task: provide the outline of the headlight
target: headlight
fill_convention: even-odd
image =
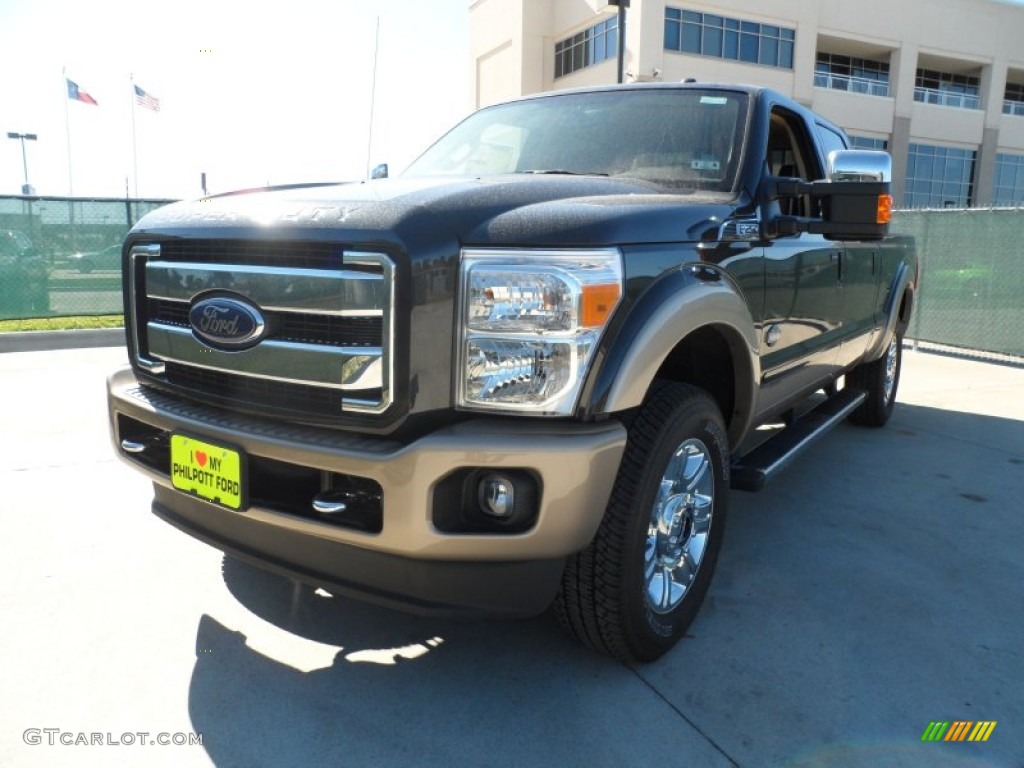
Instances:
[[[607,322],[622,296],[622,257],[617,249],[581,250],[506,251],[465,249],[460,266],[461,311],[457,405],[464,409],[496,411],[518,410],[540,415],[569,415],[574,407],[590,358]]]

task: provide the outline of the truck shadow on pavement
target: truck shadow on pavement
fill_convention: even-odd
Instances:
[[[444,644],[444,636],[456,628],[486,630],[496,626],[485,621],[427,618],[406,614],[330,593],[262,569],[230,556],[225,556],[221,565],[225,584],[236,600],[261,619],[298,637],[331,648],[337,648],[336,660],[340,662],[377,664],[389,666],[419,658]],[[556,627],[549,627],[552,633],[557,636]],[[542,625],[543,619],[531,622]]]
[[[900,404],[887,430],[842,426],[758,495],[733,493],[731,521],[709,598],[683,644],[659,662],[634,671],[587,651],[563,635],[549,615],[522,621],[453,620],[415,617],[325,593],[226,557],[222,575],[231,594],[248,612],[244,634],[205,614],[199,620],[189,700],[190,719],[215,765],[627,765],[651,759],[674,765],[776,764],[829,747],[856,764],[857,755],[894,756],[910,749],[917,764],[920,733],[938,708],[946,718],[979,714],[1009,722],[1024,713],[1010,692],[1024,685],[1024,659],[1012,650],[1024,623],[1014,610],[1024,573],[1015,545],[1024,537],[1024,518],[1017,512],[1024,493],[1024,421]],[[843,693],[823,701],[823,690]]]
[[[452,620],[417,617],[327,594],[226,556],[222,568],[230,593],[254,615],[248,637],[204,613],[196,631],[196,661],[189,693],[189,715],[196,731],[204,735],[204,748],[216,765],[491,765],[505,762],[495,754],[515,755],[521,764],[574,764],[583,753],[592,765],[626,763],[626,753],[607,763],[607,746],[594,732],[609,734],[619,718],[598,691],[620,691],[620,698],[641,697],[653,705],[653,696],[629,670],[585,650],[564,636],[550,616],[518,621]],[[638,729],[651,739],[677,725],[668,709],[660,706],[658,716],[636,714]]]

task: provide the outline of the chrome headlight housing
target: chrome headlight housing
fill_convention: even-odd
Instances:
[[[603,330],[623,294],[622,256],[617,248],[600,249],[574,249],[514,250],[464,249],[460,265],[460,298],[456,400],[459,409],[505,412],[512,411],[548,416],[571,415],[584,377]]]

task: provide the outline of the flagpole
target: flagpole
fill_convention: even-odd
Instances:
[[[69,227],[71,235],[71,247],[77,252],[77,231],[75,227],[73,199],[72,166],[72,162],[70,128],[68,82],[66,75],[66,67],[62,67],[63,93],[65,108],[67,153],[68,157],[68,183],[69,187],[68,196],[68,205]]]
[[[367,149],[366,170],[368,179],[371,172],[370,168],[371,158],[372,138],[375,98],[379,36],[380,17],[378,14],[376,21],[374,52],[374,59],[372,73],[371,98],[370,100],[369,121]]]
[[[137,151],[136,126],[135,107],[135,88],[134,84],[133,73],[130,73],[130,79],[132,87],[131,100],[132,127],[133,143],[133,164],[134,186],[134,195],[138,199],[138,174]]]
[[[65,106],[66,130],[66,136],[68,163],[68,179],[69,189],[68,196],[73,198],[72,167],[72,160],[70,130],[70,123],[68,102],[69,100],[67,79],[66,76],[66,67],[62,67],[62,79],[64,79],[63,88],[63,98]]]

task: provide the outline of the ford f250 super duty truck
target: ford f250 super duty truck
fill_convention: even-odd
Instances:
[[[154,480],[153,512],[204,542],[303,582],[420,612],[531,615],[552,607],[563,625],[583,642],[623,660],[656,659],[681,637],[708,589],[722,540],[731,487],[754,491],[804,447],[841,420],[880,427],[892,411],[918,274],[913,241],[889,235],[891,163],[886,153],[851,151],[841,129],[770,89],[689,83],[597,88],[544,94],[482,109],[451,130],[397,178],[236,194],[167,206],[147,215],[129,234],[123,250],[125,316],[131,365],[109,379],[109,414],[119,455]]]

